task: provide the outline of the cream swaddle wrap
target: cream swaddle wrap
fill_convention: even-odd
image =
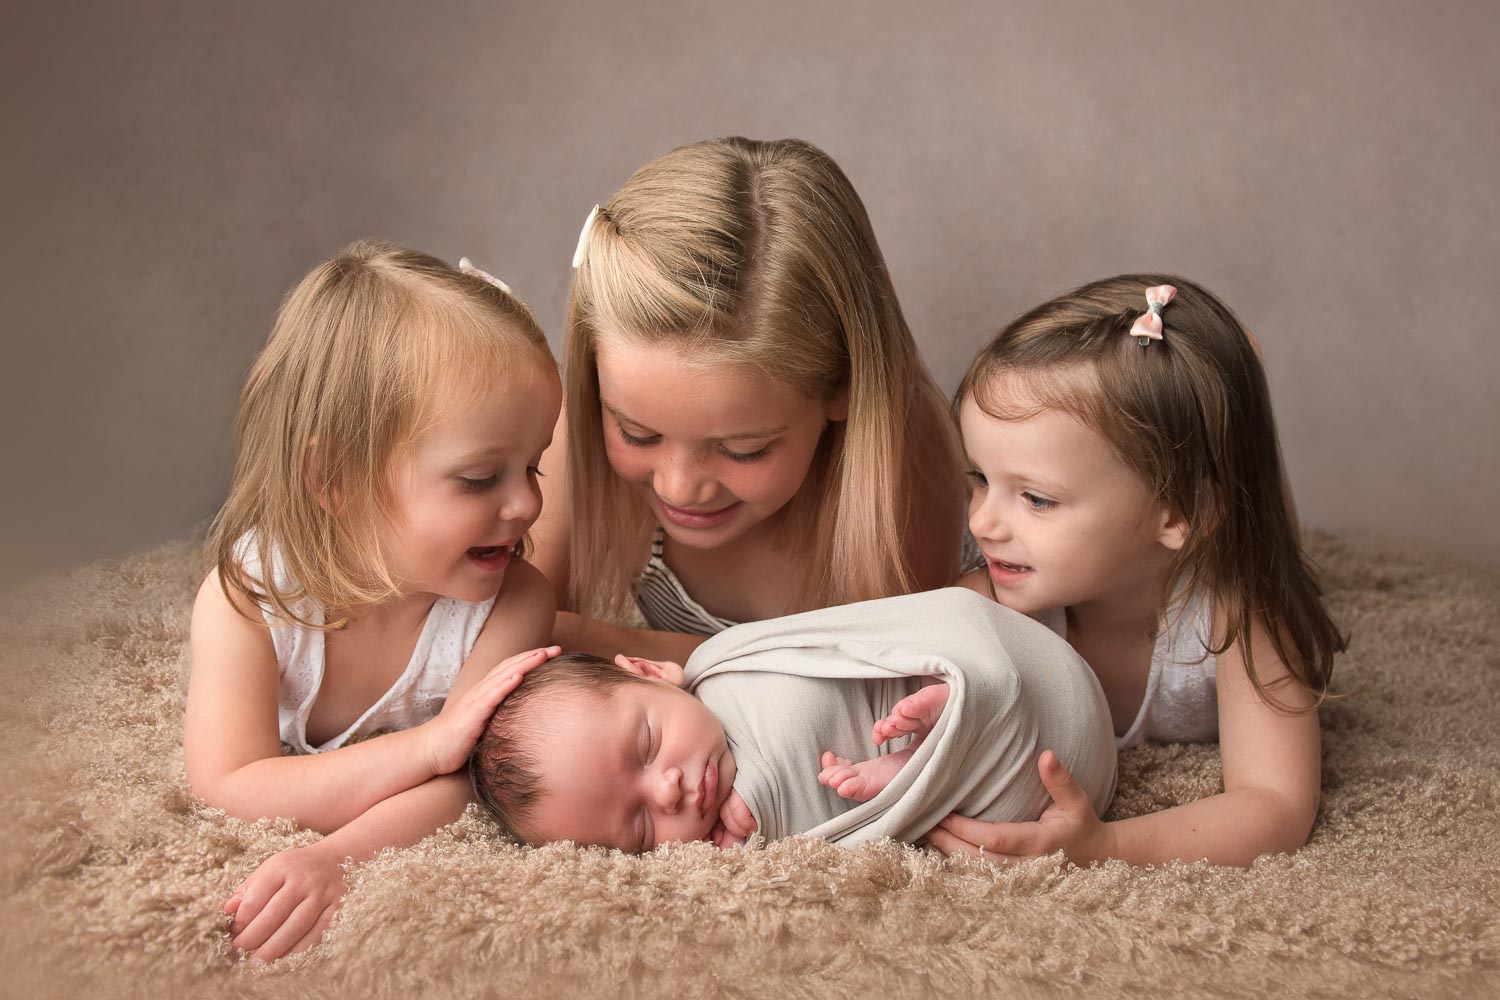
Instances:
[[[686,684],[723,722],[736,765],[735,786],[767,840],[800,834],[851,845],[887,837],[909,842],[924,835],[951,811],[989,821],[1034,821],[1049,801],[1037,771],[1037,757],[1046,748],[1054,751],[1102,814],[1114,792],[1116,753],[1110,713],[1101,688],[1087,664],[1050,628],[970,591],[949,589],[841,606],[732,627],[705,641],[685,664]],[[819,755],[825,749],[859,761],[875,755],[870,728],[928,676],[940,678],[950,689],[941,715],[909,761],[880,793],[864,804],[845,800],[818,783]],[[878,750],[884,754],[902,749],[904,738]]]

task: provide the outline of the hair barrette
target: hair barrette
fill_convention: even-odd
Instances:
[[[474,266],[468,257],[461,257],[459,263],[459,270],[464,273],[478,277],[493,286],[508,294],[514,294],[511,289],[505,282],[484,270]]]
[[[579,268],[583,260],[589,236],[600,211],[600,206],[596,204],[588,215],[581,230],[578,241],[572,260],[573,270]]]
[[[1166,285],[1148,287],[1145,292],[1147,311],[1136,318],[1129,332],[1130,336],[1137,338],[1142,347],[1148,346],[1151,340],[1159,341],[1163,339],[1163,323],[1161,314],[1166,305],[1172,301],[1177,292],[1176,286]]]

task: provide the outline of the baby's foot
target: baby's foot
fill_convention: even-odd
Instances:
[[[872,730],[872,742],[878,746],[890,740],[909,735],[917,735],[918,741],[928,733],[940,715],[947,699],[949,689],[947,683],[935,683],[921,688],[897,703],[888,717],[876,722]]]
[[[820,762],[822,769],[818,776],[819,783],[835,791],[841,797],[862,803],[873,798],[886,787],[911,755],[912,750],[908,749],[900,752],[856,763],[827,751],[822,754]]]

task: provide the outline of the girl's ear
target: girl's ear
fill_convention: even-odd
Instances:
[[[849,410],[849,390],[846,382],[827,403],[827,419],[831,421],[843,421],[847,419]]]
[[[1160,519],[1157,531],[1157,541],[1171,551],[1181,551],[1190,536],[1190,527],[1185,517],[1179,512],[1173,509],[1163,508],[1159,515]]]

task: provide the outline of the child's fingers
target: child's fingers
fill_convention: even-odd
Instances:
[[[295,954],[312,947],[320,941],[328,926],[338,911],[339,904],[335,903],[327,907],[310,930],[295,944],[291,947],[287,954]]]
[[[237,912],[242,902],[242,897],[238,890],[222,905],[222,912],[232,916]]]
[[[235,909],[230,931],[232,937],[241,934],[255,919],[280,890],[284,884],[284,878],[273,872],[263,874],[259,869],[237,889],[235,895],[240,899]]]
[[[311,897],[300,900],[260,946],[244,950],[253,950],[255,959],[263,961],[273,961],[289,953],[292,947],[300,941],[317,922],[327,904]]]
[[[290,890],[277,893],[247,924],[232,940],[232,945],[239,950],[258,954],[260,950],[297,908],[302,899]]]
[[[1038,764],[1040,776],[1044,786],[1056,804],[1071,813],[1085,807],[1091,815],[1094,807],[1091,801],[1076,782],[1068,769],[1051,750],[1046,750],[1041,756]]]

